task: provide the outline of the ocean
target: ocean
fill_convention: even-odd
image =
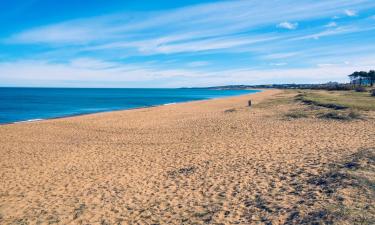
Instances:
[[[221,90],[199,89],[153,89],[131,88],[112,89],[108,88],[0,88],[0,124],[40,120],[63,117],[93,113],[147,107],[193,101],[233,96],[258,92],[257,90]]]

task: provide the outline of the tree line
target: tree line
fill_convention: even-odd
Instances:
[[[349,75],[348,75],[351,81],[351,83],[356,84],[357,84],[360,86],[365,85],[363,84],[373,86],[375,82],[375,70],[370,70],[369,72],[363,71],[357,71]]]

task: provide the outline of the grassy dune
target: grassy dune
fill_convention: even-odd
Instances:
[[[343,109],[347,108],[355,110],[364,110],[368,111],[371,110],[375,110],[375,97],[373,97],[367,92],[342,91],[303,91],[299,96],[300,99],[305,102],[320,106],[339,109]]]
[[[323,196],[321,201],[314,202],[315,206],[307,208],[311,208],[302,217],[299,211],[292,213],[285,223],[288,224],[371,224],[375,224],[375,209],[374,205],[375,199],[375,148],[363,148],[352,154],[337,160],[333,160],[325,166],[325,172],[309,178],[309,179],[299,181],[302,186],[309,186],[312,188],[304,194],[309,196],[318,191]],[[284,112],[284,119],[292,121],[309,121],[314,122],[325,120],[330,123],[344,123],[350,126],[359,121],[370,123],[374,120],[375,110],[375,98],[368,93],[360,93],[352,91],[337,91],[289,90],[277,96],[256,106],[260,108],[275,108],[288,106],[288,110]]]

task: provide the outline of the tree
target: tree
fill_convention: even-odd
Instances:
[[[371,86],[374,86],[375,82],[375,70],[370,70],[369,72],[363,71],[356,71],[349,75],[349,77],[352,83],[355,84],[359,84],[359,86],[362,86],[364,80],[368,82]]]
[[[358,78],[360,73],[356,71],[354,72],[350,75],[349,76],[349,77],[353,83],[355,85],[357,82],[357,78]]]
[[[366,80],[368,77],[368,73],[365,71],[362,71],[358,72],[359,81],[359,85],[362,86],[363,80]]]
[[[375,70],[370,70],[368,74],[368,77],[370,81],[370,85],[373,86],[375,82]]]
[[[351,82],[353,82],[354,81],[356,77],[355,76],[355,72],[351,73],[353,74],[348,75]]]

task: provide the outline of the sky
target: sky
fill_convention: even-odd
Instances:
[[[331,81],[348,82],[348,75],[354,71],[375,69],[375,0],[232,0],[228,1],[188,0],[181,1],[163,0],[113,0],[109,1],[97,0],[0,0],[0,86],[45,87],[193,87],[245,84],[301,83],[323,83]]]

